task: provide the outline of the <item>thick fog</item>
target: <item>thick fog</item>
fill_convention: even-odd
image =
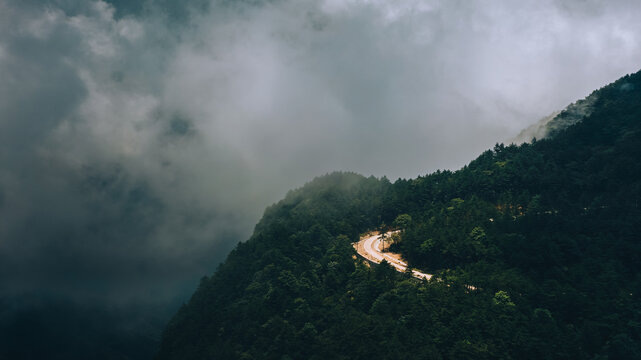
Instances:
[[[192,290],[200,276],[211,273],[238,241],[247,239],[265,207],[314,177],[337,169],[394,179],[461,167],[487,148],[513,137],[523,128],[621,76],[641,69],[641,3],[636,1],[391,1],[379,0],[169,1],[0,1],[0,297],[43,293],[82,301],[98,299],[115,303],[163,301]]]

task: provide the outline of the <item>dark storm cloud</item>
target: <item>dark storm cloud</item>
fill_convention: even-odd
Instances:
[[[0,275],[2,279],[2,296],[35,291],[75,297],[127,301],[134,297],[165,299],[186,283],[193,287],[194,279],[211,270],[238,238],[246,236],[252,224],[234,208],[193,192],[183,179],[195,175],[181,156],[207,157],[196,135],[189,135],[188,120],[177,120],[177,114],[163,110],[159,103],[156,78],[163,61],[158,55],[171,55],[172,37],[155,28],[154,34],[146,35],[147,25],[130,18],[115,19],[113,8],[99,2],[73,7],[73,16],[56,6],[2,2],[1,7],[0,76],[3,80],[0,99],[0,191],[2,198],[0,205]],[[219,165],[217,171],[231,171]],[[154,47],[161,42],[162,52]],[[223,160],[233,162],[233,155]],[[230,185],[215,180],[220,186]],[[200,165],[212,165],[205,160]],[[216,193],[223,188],[214,186]]]
[[[440,168],[458,168],[488,146],[516,135],[522,128],[626,73],[637,70],[641,58],[639,6],[636,2],[560,1],[487,2],[347,0],[303,1],[83,1],[0,1],[0,281],[2,294],[41,291],[79,298],[98,296],[121,302],[145,299],[163,300],[215,267],[237,241],[247,238],[264,207],[316,175],[335,170],[351,170],[393,178],[413,176]]]

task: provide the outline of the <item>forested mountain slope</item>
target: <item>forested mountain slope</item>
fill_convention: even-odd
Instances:
[[[441,171],[416,179],[391,182],[349,173],[336,173],[321,177],[288,194],[285,199],[267,209],[252,237],[234,250],[213,276],[204,278],[189,303],[182,307],[165,331],[157,359],[473,359],[494,358],[517,359],[641,359],[641,213],[641,73],[635,73],[597,91],[589,116],[546,139],[519,146],[496,145],[459,171]],[[410,214],[412,220],[403,226],[400,239],[393,245],[413,266],[435,274],[438,279],[423,283],[385,265],[369,268],[356,258],[349,242],[357,240],[359,233],[393,223],[399,214]]]

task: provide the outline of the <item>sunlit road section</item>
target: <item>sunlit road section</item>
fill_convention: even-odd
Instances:
[[[381,235],[368,235],[353,245],[359,255],[377,264],[385,260],[399,272],[405,272],[407,268],[407,263],[403,262],[398,254],[382,252],[381,250],[382,246],[382,239]],[[416,270],[412,270],[412,274],[415,278],[424,279],[429,279],[433,276]],[[389,232],[385,234],[387,237],[391,236],[393,232]]]

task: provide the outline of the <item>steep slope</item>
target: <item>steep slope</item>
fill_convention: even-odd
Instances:
[[[641,179],[641,72],[625,77],[593,93],[590,108],[577,121],[544,140],[518,146],[495,145],[458,172],[441,171],[411,180],[386,181],[343,172],[324,176],[287,195],[286,199],[267,209],[252,238],[235,249],[212,277],[203,279],[192,299],[178,312],[165,331],[157,359],[373,359],[591,358],[630,359],[641,358],[641,266],[637,260],[641,254]],[[436,275],[434,280],[421,282],[386,265],[369,268],[356,258],[349,242],[357,240],[359,233],[393,223],[399,214],[406,214],[400,237],[392,247],[401,252],[411,265]]]

